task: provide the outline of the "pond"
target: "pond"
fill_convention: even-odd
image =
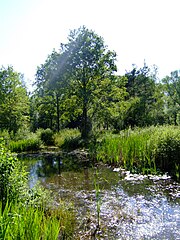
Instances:
[[[109,167],[102,164],[97,165],[93,165],[86,159],[79,160],[75,156],[69,155],[62,156],[62,154],[43,154],[39,155],[32,155],[26,156],[25,163],[26,164],[31,178],[29,186],[33,186],[38,180],[45,187],[53,192],[56,197],[57,204],[61,200],[72,202],[76,210],[77,222],[78,227],[77,232],[79,239],[157,239],[180,239],[180,184],[174,181],[166,175],[160,176],[154,176],[150,175],[146,176],[134,174],[133,175],[122,169]],[[100,228],[97,227],[100,220]]]

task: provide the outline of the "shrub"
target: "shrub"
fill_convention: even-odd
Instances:
[[[13,138],[14,142],[15,141],[27,139],[35,138],[36,137],[34,133],[30,132],[28,128],[20,128],[15,134]]]
[[[79,130],[77,129],[64,129],[60,131],[61,132],[55,134],[55,145],[61,148],[65,148],[74,149],[81,146],[81,137],[80,137],[81,135]]]
[[[173,176],[179,178],[176,176],[179,176],[180,172],[180,128],[171,126],[171,127],[164,128],[162,132],[161,128],[160,131],[155,134],[152,138],[153,142],[155,142],[154,140],[156,137],[156,144],[154,144],[154,154],[156,165],[156,166],[164,172],[168,172]]]
[[[41,133],[40,137],[43,143],[48,146],[53,145],[54,145],[54,141],[53,132],[52,130],[48,128],[49,129],[42,130]]]
[[[40,205],[40,201],[42,203],[46,199],[44,192],[41,187],[35,186],[34,188],[30,189],[29,189],[27,173],[25,170],[25,168],[20,161],[18,161],[16,157],[11,154],[9,150],[7,150],[3,141],[1,139],[0,144],[0,200],[2,204],[2,206],[3,210],[6,204],[7,203],[16,202],[20,201],[22,203],[35,201],[39,203]]]
[[[5,143],[8,144],[11,139],[11,134],[7,131],[9,130],[2,130],[4,131],[0,131],[0,137],[4,139]]]

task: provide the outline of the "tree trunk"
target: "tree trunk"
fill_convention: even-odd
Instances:
[[[83,104],[83,109],[82,124],[82,139],[87,140],[88,135],[87,120],[87,106],[85,101]]]
[[[82,139],[84,139],[86,141],[88,137],[88,128],[87,124],[88,126],[87,121],[88,120],[87,113],[87,104],[88,102],[87,89],[85,75],[84,68],[83,71],[83,82],[82,80],[83,86],[83,107],[82,122],[82,130],[81,135]]]
[[[59,133],[60,129],[60,120],[59,122],[60,117],[59,104],[59,97],[57,93],[56,95],[56,104],[57,118],[57,130]]]

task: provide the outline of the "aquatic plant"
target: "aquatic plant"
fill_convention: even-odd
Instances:
[[[177,169],[179,172],[180,146],[180,127],[172,126],[160,126],[156,127],[152,126],[152,127],[142,129],[138,128],[133,130],[130,129],[122,131],[118,134],[109,134],[104,135],[102,141],[97,147],[97,159],[106,162],[113,164],[120,165],[132,172],[140,172],[144,174],[151,173],[155,173],[158,171],[169,172],[173,176],[178,176]]]
[[[63,206],[55,210],[51,210],[47,211],[47,209],[41,208],[35,208],[32,205],[28,206],[24,206],[20,203],[12,204],[7,203],[5,208],[3,212],[2,212],[0,207],[0,239],[4,240],[7,239],[30,239],[37,240],[42,239],[46,240],[51,239],[51,240],[64,239],[72,239],[74,231],[75,219],[73,213]]]
[[[15,141],[10,141],[8,145],[8,146],[12,153],[13,152],[18,152],[16,153],[21,152],[32,151],[36,151],[40,149],[42,144],[43,143],[39,140],[41,139],[35,138],[31,138],[33,139],[26,139]]]

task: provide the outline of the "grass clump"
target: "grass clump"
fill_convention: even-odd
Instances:
[[[36,138],[31,138],[33,139],[25,139],[14,141],[10,141],[9,145],[9,149],[13,152],[15,152],[19,153],[20,152],[35,151],[39,150],[41,147],[42,141],[41,143],[40,139]]]
[[[122,131],[118,134],[110,134],[104,135],[101,144],[97,148],[97,158],[105,162],[108,162],[112,164],[117,164],[122,166],[132,172],[140,172],[144,174],[153,173],[157,173],[157,171],[165,172],[169,172],[173,176],[178,176],[179,172],[180,146],[180,128],[175,126],[162,126],[156,127],[152,126],[152,127],[141,129],[138,128],[134,130],[129,129],[124,131]]]
[[[0,239],[23,239],[21,240],[30,239],[37,240],[42,239],[46,240],[52,239],[50,240],[65,239],[73,239],[75,220],[74,215],[68,210],[63,206],[55,211],[56,210],[47,211],[47,209],[39,208],[34,208],[34,206],[30,205],[27,207],[19,203],[17,204],[7,204],[3,212],[0,205]]]

